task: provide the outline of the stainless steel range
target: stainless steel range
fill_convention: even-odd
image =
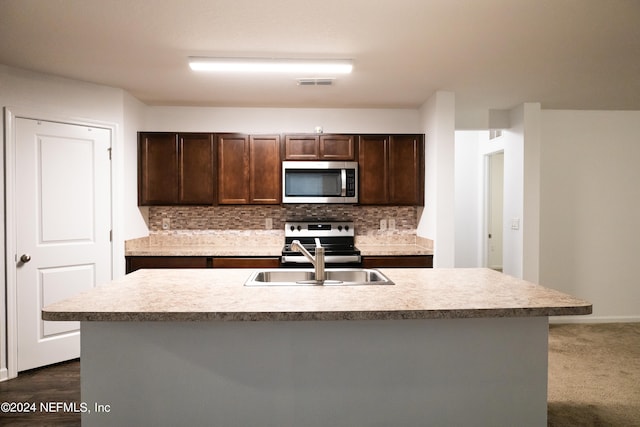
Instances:
[[[300,252],[291,249],[291,243],[297,239],[311,254],[315,254],[315,249],[318,243],[325,249],[325,264],[359,264],[361,260],[360,251],[354,246],[355,236],[354,222],[349,221],[316,221],[312,222],[286,222],[285,227],[285,245],[282,251],[282,264],[309,263],[308,259]]]

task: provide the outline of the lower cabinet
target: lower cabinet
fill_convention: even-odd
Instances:
[[[197,256],[126,256],[126,274],[130,273],[139,269],[145,269],[168,268],[174,269],[185,268],[211,268],[212,264],[211,257]]]
[[[280,268],[280,257],[248,257],[244,258],[240,257],[213,257],[213,268]]]
[[[139,269],[157,269],[168,268],[172,269],[187,268],[278,268],[280,265],[280,257],[223,257],[201,256],[126,256],[126,273],[128,274]]]
[[[433,268],[433,255],[403,255],[401,256],[362,256],[362,267],[365,268]]]
[[[173,269],[188,268],[281,268],[280,257],[240,257],[196,256],[126,256],[126,274],[130,273],[140,269],[157,269],[168,268]],[[433,255],[404,255],[402,256],[362,256],[362,268],[433,268]]]

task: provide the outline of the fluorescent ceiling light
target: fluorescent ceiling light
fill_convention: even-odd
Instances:
[[[189,64],[192,70],[197,71],[230,72],[251,72],[274,73],[311,73],[314,75],[343,74],[350,73],[353,67],[352,60],[300,59],[247,58],[223,58],[189,57]]]

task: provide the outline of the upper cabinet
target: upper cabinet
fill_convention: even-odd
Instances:
[[[359,173],[359,204],[385,204],[389,203],[388,172],[389,174],[388,160],[389,140],[389,136],[359,136],[359,157],[358,161]]]
[[[215,160],[214,139],[212,133],[185,133],[141,132],[139,136],[139,145],[138,190],[139,205],[210,205],[215,203],[215,177],[214,170]]]
[[[301,134],[299,135],[285,135],[284,146],[284,154],[285,160],[355,160],[355,143],[353,135],[321,134]]]
[[[358,149],[359,177],[360,190],[359,195],[359,204],[386,205],[424,205],[424,135],[361,135],[359,139]]]
[[[217,134],[216,138],[218,147],[218,200],[220,204],[279,204],[281,200],[281,178],[280,135],[272,135]]]
[[[424,135],[372,135],[312,134],[252,135],[237,133],[195,133],[139,132],[138,205],[204,205],[225,204],[280,204],[282,199],[282,181],[281,162],[283,155],[285,160],[359,161],[359,203],[366,205],[422,205],[424,201]]]

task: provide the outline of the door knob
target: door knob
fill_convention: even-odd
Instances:
[[[26,263],[30,261],[31,260],[31,256],[27,254],[23,254],[20,258],[20,261],[24,263]]]

